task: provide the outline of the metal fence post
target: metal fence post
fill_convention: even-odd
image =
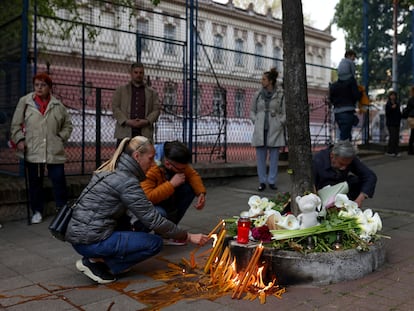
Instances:
[[[24,96],[27,91],[27,74],[28,52],[28,33],[29,23],[28,18],[29,4],[29,0],[23,0],[22,23],[22,34],[21,57],[21,64],[20,62],[21,67],[20,92],[20,96]]]
[[[95,101],[96,107],[96,128],[95,135],[96,133],[95,152],[95,158],[96,168],[98,168],[101,164],[101,146],[102,148],[101,139],[101,121],[102,109],[101,98],[102,89],[97,87],[96,92],[96,103]]]

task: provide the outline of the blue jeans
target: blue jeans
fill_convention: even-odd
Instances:
[[[195,195],[194,191],[189,183],[184,183],[175,189],[174,193],[171,197],[166,200],[159,203],[155,207],[160,213],[160,214],[176,224],[178,224],[185,214],[190,205],[194,199]]]
[[[279,147],[270,147],[264,146],[262,147],[256,147],[257,171],[259,179],[259,183],[276,184],[277,180],[278,169],[279,153]],[[269,171],[268,175],[266,174],[267,170],[267,154],[269,150]]]
[[[335,113],[335,120],[338,125],[339,129],[339,139],[342,140],[352,140],[352,127],[354,126],[356,119],[355,113],[352,111],[345,111],[347,112]]]
[[[87,258],[102,258],[113,274],[116,275],[121,273],[127,270],[136,264],[155,255],[161,251],[164,242],[160,236],[143,232],[123,231],[114,231],[111,236],[104,240],[93,244],[79,244],[73,245],[73,248],[81,255]]]
[[[29,192],[31,207],[33,213],[38,212],[42,213],[44,205],[44,192],[43,183],[45,166],[47,169],[49,178],[53,187],[53,192],[57,207],[63,207],[67,202],[67,191],[65,175],[64,168],[64,164],[46,164],[34,163],[26,162],[27,171],[29,187]]]
[[[176,224],[178,224],[185,214],[190,205],[195,198],[195,194],[190,184],[184,183],[175,189],[174,194],[169,198],[161,202],[154,206],[157,211],[164,217]],[[135,231],[150,232],[150,230],[141,223],[142,222],[138,220],[133,223],[133,230]]]

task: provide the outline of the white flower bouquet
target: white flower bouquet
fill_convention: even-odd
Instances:
[[[334,250],[355,248],[361,250],[367,250],[370,244],[385,236],[378,234],[382,227],[382,222],[379,214],[371,209],[361,210],[355,202],[348,199],[347,195],[343,194],[337,194],[333,206],[327,209],[324,217],[319,218],[319,224],[305,229],[300,229],[300,221],[296,216],[281,209],[277,201],[266,198],[262,198],[256,195],[250,197],[248,204],[250,208],[248,212],[252,220],[251,238],[255,240],[261,240],[269,246],[278,249],[302,251],[303,252],[325,252]],[[286,201],[282,204],[286,206]]]

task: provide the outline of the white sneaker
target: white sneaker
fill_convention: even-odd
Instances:
[[[187,241],[185,240],[166,239],[164,239],[163,242],[164,245],[175,246],[183,246],[187,244]]]
[[[41,213],[37,211],[38,212],[34,212],[36,213],[32,216],[31,221],[32,224],[38,224],[42,222],[42,217]]]

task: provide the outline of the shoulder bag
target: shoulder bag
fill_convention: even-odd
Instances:
[[[104,174],[106,175],[100,177],[91,187],[86,189],[80,197],[73,202],[65,204],[64,206],[59,209],[49,225],[48,228],[53,237],[61,241],[65,241],[65,236],[69,222],[71,219],[73,210],[84,195],[85,195],[99,182],[105,178],[109,174]]]

